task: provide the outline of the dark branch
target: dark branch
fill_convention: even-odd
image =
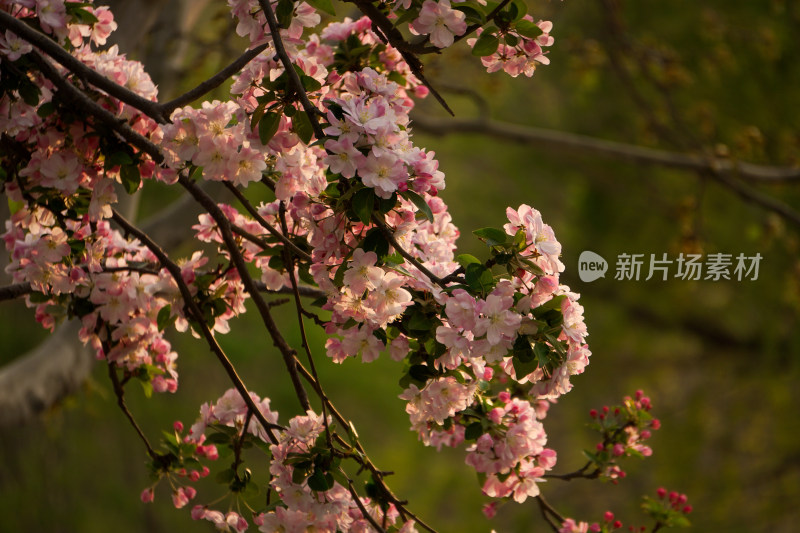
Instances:
[[[277,19],[269,1],[265,0],[259,0],[259,4],[264,12],[270,30],[270,34],[278,56],[286,71],[300,101],[310,121],[314,134],[317,139],[322,139],[324,135],[317,116],[320,111],[310,101],[291,60],[286,51],[280,36],[280,31]]]
[[[147,99],[121,86],[88,67],[70,54],[57,43],[47,36],[35,30],[20,20],[5,12],[0,11],[0,28],[12,31],[21,38],[40,49],[68,70],[86,82],[104,91],[115,98],[140,110],[158,122],[163,123],[167,122],[158,103]]]
[[[144,137],[137,133],[126,123],[99,105],[70,83],[41,55],[34,51],[28,54],[37,65],[44,76],[56,86],[63,97],[69,102],[77,106],[88,114],[94,116],[109,127],[127,141],[149,155],[157,164],[164,160],[158,147]]]

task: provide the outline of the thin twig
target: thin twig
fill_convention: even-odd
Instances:
[[[357,506],[361,512],[363,517],[379,532],[385,533],[385,529],[373,518],[364,506],[360,499],[354,487],[351,479],[347,476],[348,487],[349,491],[355,502]],[[344,475],[344,471],[340,469],[340,470]]]
[[[265,229],[271,234],[277,238],[292,250],[293,254],[302,259],[310,263],[312,257],[302,250],[286,236],[276,229],[263,218],[245,196],[231,182],[224,182],[225,186],[231,191],[255,220]]]
[[[268,44],[263,44],[245,52],[239,57],[212,77],[204,81],[194,88],[166,103],[160,104],[160,108],[164,116],[169,116],[176,109],[190,103],[213,90],[239,71],[268,47]]]
[[[411,71],[423,84],[440,104],[451,116],[456,116],[442,96],[423,74],[423,64],[415,54],[440,52],[439,47],[425,47],[424,44],[416,45],[407,42],[389,19],[370,0],[350,0],[365,15],[373,22],[373,29],[378,28],[382,34],[375,32],[399,52]]]
[[[546,501],[541,493],[537,496],[537,500],[539,504],[542,515],[547,523],[552,527],[554,531],[558,532],[559,528],[553,523],[547,515],[549,514],[557,520],[559,521],[559,525],[564,522],[565,518],[561,515]]]
[[[276,52],[282,63],[286,72],[294,87],[296,94],[302,105],[310,121],[314,134],[317,139],[321,139],[325,136],[319,123],[317,115],[320,113],[317,107],[311,103],[304,88],[292,61],[289,57],[286,51],[280,36],[280,31],[277,19],[269,0],[259,0],[259,4],[264,12],[269,27],[270,33]]]
[[[333,450],[333,445],[331,439],[331,434],[328,422],[327,406],[328,400],[320,381],[308,341],[303,318],[303,306],[300,297],[297,280],[295,276],[294,259],[292,252],[288,248],[284,248],[284,263],[289,276],[294,296],[298,324],[301,335],[301,343],[308,359],[310,368],[316,384],[315,389],[321,400],[322,414],[327,444],[329,449]],[[281,229],[284,235],[289,235],[288,225],[286,221],[285,212],[286,212],[285,203],[281,200],[279,211]]]
[[[156,464],[159,460],[159,456],[152,447],[144,433],[134,418],[127,406],[124,399],[124,389],[118,378],[116,368],[112,361],[108,361],[108,373],[113,386],[114,391],[117,398],[117,404],[131,424],[139,437],[143,442],[149,455]]]
[[[360,455],[353,458],[373,474],[373,478],[378,484],[380,489],[390,502],[394,504],[403,519],[407,516],[414,520],[419,526],[431,533],[438,533],[435,529],[426,523],[406,507],[407,502],[399,500],[394,494],[382,478],[390,473],[378,469],[369,458],[360,442],[356,438],[352,444]],[[334,418],[345,428],[350,428],[350,423],[336,408],[330,401],[325,398],[329,409]],[[304,367],[300,361],[297,361],[297,367],[300,375],[314,387],[316,388],[317,384],[312,374]],[[347,442],[337,435],[338,440],[343,446],[348,446]]]
[[[440,278],[434,274],[401,246],[395,238],[392,232],[385,222],[373,214],[373,221],[380,230],[384,236],[400,255],[437,285],[444,289],[447,289],[447,284]]]

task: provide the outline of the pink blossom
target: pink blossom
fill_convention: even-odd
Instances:
[[[5,55],[9,61],[14,61],[33,50],[32,46],[26,41],[20,38],[8,29],[2,34],[0,34],[0,54]]]
[[[452,45],[454,41],[454,35],[463,35],[467,29],[464,13],[450,8],[450,0],[440,0],[436,3],[432,0],[425,0],[419,16],[409,28],[422,35],[430,35],[431,44],[440,48],[444,48]]]
[[[389,198],[393,192],[397,190],[399,184],[408,178],[408,173],[403,162],[392,155],[385,155],[377,157],[370,153],[363,164],[358,171],[365,185],[374,188],[376,195],[382,198]]]

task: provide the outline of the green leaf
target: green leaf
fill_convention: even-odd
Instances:
[[[255,131],[255,127],[256,128],[263,117],[266,111],[267,102],[265,101],[258,105],[252,114],[250,120],[251,131]]]
[[[296,116],[292,118],[293,130],[298,136],[304,144],[308,144],[313,136],[313,128],[310,120],[306,112],[299,112]]]
[[[480,260],[474,256],[467,254],[459,254],[455,259],[461,266],[465,268],[471,264],[482,264]]]
[[[289,28],[294,12],[294,4],[293,0],[279,0],[275,13],[280,27],[284,29]]]
[[[279,128],[281,116],[279,113],[271,111],[265,114],[258,123],[260,141],[264,145],[268,144]]]
[[[428,317],[423,313],[418,311],[411,315],[406,324],[406,328],[410,331],[422,332],[426,332],[430,330],[431,322]]]
[[[306,0],[309,5],[332,16],[337,16],[333,6],[331,0]]]
[[[527,38],[534,39],[542,35],[543,31],[534,22],[526,20],[519,20],[515,25],[515,31],[520,35]]]
[[[31,106],[35,106],[39,103],[40,91],[38,87],[26,79],[23,79],[18,89],[19,94],[25,103]]]
[[[44,102],[37,110],[37,115],[42,118],[45,118],[52,114],[56,109],[56,105],[52,102]]]
[[[409,373],[412,378],[421,382],[425,382],[432,378],[436,377],[438,374],[437,372],[426,365],[412,365],[409,370]]]
[[[229,444],[231,441],[231,436],[224,433],[219,432],[215,432],[207,436],[206,440],[203,442],[217,445]]]
[[[499,244],[503,244],[507,241],[508,237],[504,230],[488,227],[473,231],[473,234],[485,242],[489,246],[494,246]]]
[[[480,35],[472,49],[472,55],[481,57],[493,55],[497,51],[499,44],[499,40],[495,35],[491,34],[487,31],[486,31]]]
[[[478,439],[483,433],[483,426],[481,422],[475,422],[466,427],[464,435],[464,439],[469,441]]]
[[[308,479],[308,487],[313,490],[319,492],[327,491],[333,487],[333,477],[330,473],[326,473],[319,469],[315,469],[312,475]]]
[[[528,9],[527,5],[524,0],[514,0],[510,10],[513,15],[512,20],[517,21],[521,19],[527,13]]]
[[[301,484],[309,475],[308,469],[300,468],[299,465],[294,467],[292,475],[292,482],[295,484]]]
[[[535,359],[531,361],[525,362],[515,357],[512,360],[516,375],[516,377],[518,380],[527,375],[533,372],[537,369],[539,365]]]
[[[473,23],[477,23],[483,25],[486,21],[485,15],[477,9],[473,7],[461,4],[463,5],[454,5],[452,9],[458,10],[464,13],[466,17],[465,21],[469,24]]]
[[[389,198],[378,198],[378,212],[381,214],[386,214],[393,209],[394,209],[397,204],[397,193],[393,193]]]
[[[379,228],[372,228],[367,233],[361,245],[362,249],[365,251],[374,251],[378,257],[381,260],[388,255],[390,245]]]
[[[392,71],[388,76],[389,80],[394,82],[401,86],[405,86],[407,82],[406,78],[403,75],[396,71]]]
[[[92,5],[91,3],[83,2],[69,2],[65,4],[66,14],[74,18],[77,24],[82,24],[91,25],[98,22],[97,17],[84,9]]]
[[[505,43],[509,46],[514,47],[519,43],[519,38],[516,36],[512,34],[505,34],[504,39]]]
[[[471,263],[465,269],[465,279],[469,287],[475,291],[482,292],[488,292],[494,284],[494,279],[490,271],[486,267],[479,263]]]
[[[119,151],[106,155],[104,162],[104,168],[107,170],[117,166],[121,166],[132,165],[134,162],[131,156],[127,152],[123,151]]]
[[[513,356],[522,362],[527,363],[535,359],[534,351],[527,336],[519,335],[515,340],[513,347]]]
[[[159,331],[164,331],[166,327],[170,325],[174,320],[171,316],[171,305],[168,304],[159,310],[157,317],[157,326]]]
[[[300,77],[302,85],[307,92],[312,92],[320,90],[322,88],[322,84],[319,81],[312,77],[304,74],[303,73]]]
[[[8,204],[10,213],[13,214],[17,212],[21,209],[26,206],[25,202],[20,201],[20,202],[15,201],[10,198],[6,198],[8,199]]]
[[[141,184],[141,177],[139,169],[137,165],[128,165],[120,167],[120,176],[125,189],[128,194],[132,194],[138,190]]]
[[[151,381],[144,381],[138,380],[142,387],[143,391],[143,392],[146,398],[151,398],[153,393],[153,386]]]
[[[406,190],[401,193],[401,196],[412,202],[427,219],[431,222],[434,220],[432,211],[430,207],[427,203],[422,196],[415,192],[410,190]]]
[[[409,22],[417,18],[419,14],[418,10],[410,9],[407,11],[403,12],[399,16],[394,22],[394,26],[398,27],[407,22]]]
[[[370,223],[374,207],[375,198],[374,189],[367,187],[357,190],[352,199],[352,208],[359,220],[366,224]]]

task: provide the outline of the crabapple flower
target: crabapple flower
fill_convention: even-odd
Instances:
[[[442,48],[450,47],[454,42],[454,36],[465,34],[467,26],[464,13],[451,8],[449,0],[440,0],[436,3],[432,0],[425,0],[420,11],[419,17],[408,27],[419,35],[430,35],[430,40],[433,45]]]

